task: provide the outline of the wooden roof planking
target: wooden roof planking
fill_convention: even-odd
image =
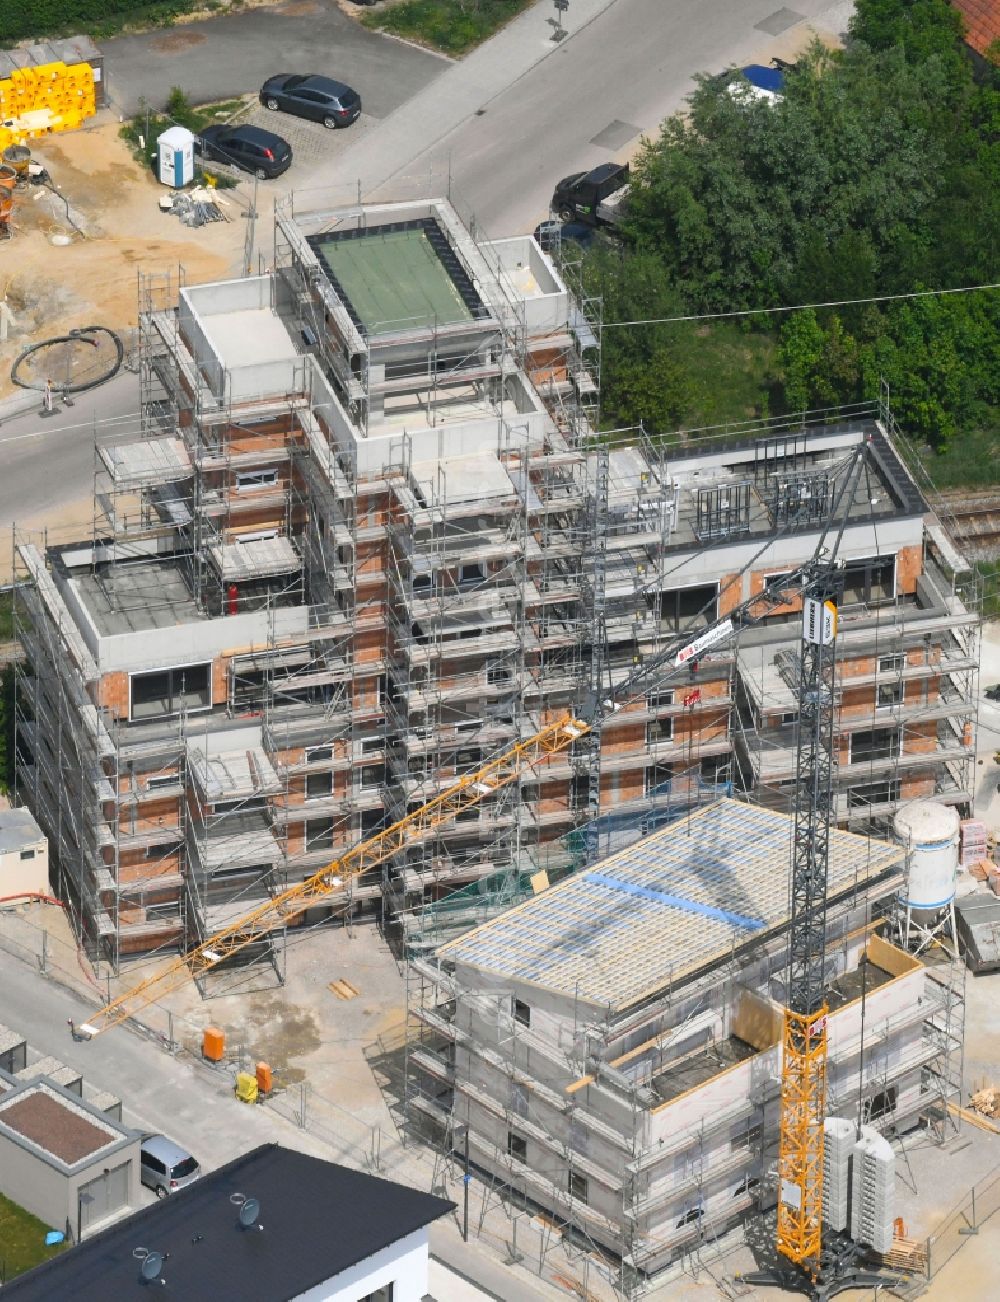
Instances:
[[[668,826],[536,896],[436,951],[440,959],[537,986],[614,1013],[628,1008],[728,957],[737,948],[767,939],[787,923],[794,819],[787,815],[726,798]],[[904,859],[904,849],[892,843],[831,829],[828,894],[831,901],[883,878]]]

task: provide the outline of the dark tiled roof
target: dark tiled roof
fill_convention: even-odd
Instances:
[[[455,1204],[419,1191],[271,1144],[254,1150],[11,1282],[3,1290],[4,1302],[50,1302],[57,1298],[72,1298],[74,1302],[123,1302],[150,1297],[139,1276],[140,1262],[132,1253],[139,1247],[165,1254],[161,1275],[167,1286],[162,1293],[189,1302],[284,1302],[338,1274],[448,1213]],[[259,1199],[261,1230],[240,1228],[233,1193]]]
[[[1000,41],[1000,0],[952,0],[953,5],[963,16],[967,29],[965,40],[968,45],[979,54],[984,55],[989,47],[995,42]]]

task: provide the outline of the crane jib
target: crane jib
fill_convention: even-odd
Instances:
[[[694,659],[702,652],[719,642],[728,638],[733,633],[733,624],[731,619],[726,619],[711,628],[680,650],[674,659],[674,665],[679,667]]]

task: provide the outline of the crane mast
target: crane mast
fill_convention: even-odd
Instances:
[[[836,558],[870,449],[868,439],[860,446],[816,550],[811,576],[803,588],[803,610],[798,689],[799,721],[797,743],[793,849],[790,882],[789,956],[783,1030],[776,1245],[779,1256],[801,1269],[815,1283],[821,1276],[824,1132],[827,1062],[827,1005],[824,979],[830,830],[833,814],[834,727],[838,581]]]
[[[807,587],[804,601],[799,686],[799,720],[796,771],[796,799],[790,896],[790,939],[786,1005],[783,1017],[782,1091],[779,1140],[777,1246],[782,1256],[812,1272],[818,1268],[822,1239],[823,1129],[825,1113],[827,1041],[824,967],[830,827],[832,807],[834,694],[837,611],[833,568],[829,568]]]

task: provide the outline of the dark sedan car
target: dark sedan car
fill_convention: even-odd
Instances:
[[[203,130],[196,142],[196,147],[205,159],[225,162],[255,174],[259,179],[272,179],[284,173],[292,163],[292,148],[286,141],[274,133],[252,126],[236,126],[210,125]]]
[[[268,79],[260,91],[260,102],[270,111],[282,111],[319,122],[328,128],[347,127],[356,120],[361,114],[361,98],[355,90],[340,82],[323,76],[281,74]]]

